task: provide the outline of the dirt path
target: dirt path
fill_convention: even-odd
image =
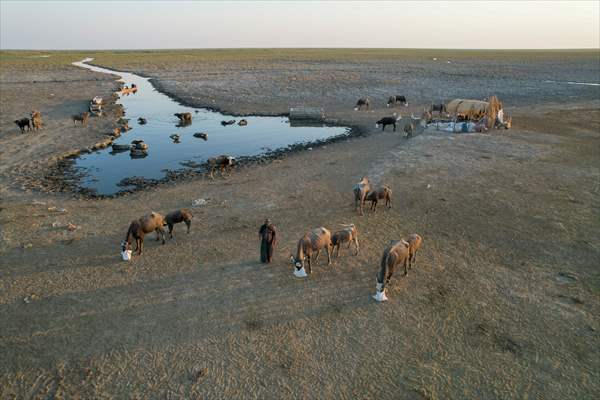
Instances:
[[[231,178],[212,181],[199,178],[109,200],[76,200],[65,194],[26,193],[2,184],[0,299],[0,397],[167,398],[513,398],[517,397],[594,398],[599,394],[600,302],[600,240],[598,225],[600,171],[597,156],[600,116],[597,104],[572,110],[540,110],[539,116],[515,115],[515,129],[491,135],[451,135],[432,131],[408,141],[391,132],[362,137],[286,157],[280,161],[235,171]],[[345,251],[330,267],[319,263],[308,280],[294,279],[288,257],[303,231],[321,225],[333,229],[348,221],[358,225],[362,253],[355,257]],[[152,210],[163,212],[188,206],[197,198],[209,199],[206,206],[193,208],[195,216],[190,236],[181,225],[175,228],[175,238],[162,246],[148,237],[144,256],[126,264],[118,259],[118,246],[131,219]],[[389,289],[387,305],[375,304],[370,297],[381,252],[387,242],[414,232],[424,236],[424,245],[415,269],[406,278],[396,274]],[[364,174],[394,189],[394,208],[358,216],[354,213],[350,188]],[[257,231],[264,217],[270,217],[282,234],[273,265],[259,264]],[[49,127],[46,134],[60,136],[66,123],[57,122],[59,128]],[[86,134],[102,135],[101,125],[92,125]],[[112,82],[101,82],[91,92],[110,89]],[[80,227],[72,233],[63,228],[69,222]],[[47,210],[54,206],[67,209],[65,213]],[[9,120],[3,105],[2,121]]]

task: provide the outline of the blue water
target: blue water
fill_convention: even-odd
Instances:
[[[198,109],[181,105],[155,89],[148,79],[134,74],[109,70],[87,64],[92,59],[88,59],[73,64],[94,71],[117,75],[129,86],[134,82],[138,88],[138,93],[120,96],[117,102],[122,104],[131,129],[113,142],[119,144],[129,144],[132,140],[141,139],[149,146],[148,156],[144,158],[130,158],[130,152],[114,153],[111,148],[78,157],[75,162],[76,168],[86,174],[79,185],[103,195],[113,194],[127,188],[117,184],[125,178],[134,176],[159,180],[165,176],[165,170],[177,170],[183,168],[182,162],[191,161],[202,163],[208,158],[224,154],[236,157],[260,155],[269,151],[284,148],[291,144],[312,142],[350,133],[350,129],[346,127],[316,126],[291,127],[287,117],[242,117],[248,121],[248,126],[231,125],[222,127],[221,121],[241,118],[203,109]],[[173,113],[192,112],[193,123],[189,126],[178,127],[179,120]],[[204,132],[208,134],[208,141],[192,136],[197,132]],[[180,142],[175,144],[169,136],[173,134],[180,135]],[[139,125],[137,121],[139,116],[147,119],[147,125]]]

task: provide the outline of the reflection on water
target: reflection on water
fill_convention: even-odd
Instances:
[[[73,65],[99,72],[118,75],[129,86],[136,84],[139,90],[134,94],[120,96],[118,103],[122,104],[132,129],[113,142],[118,145],[128,145],[134,140],[143,140],[148,146],[147,156],[132,158],[128,149],[114,150],[110,148],[90,154],[85,154],[76,159],[76,167],[85,170],[86,176],[81,183],[82,187],[95,190],[99,194],[113,194],[125,188],[116,185],[125,178],[134,176],[159,180],[165,176],[165,170],[177,170],[186,165],[205,162],[207,158],[223,154],[239,157],[263,154],[268,149],[284,148],[291,144],[311,142],[350,133],[347,127],[313,126],[291,127],[287,117],[244,117],[248,125],[239,125],[240,118],[203,109],[198,109],[181,105],[154,89],[148,79],[131,73],[117,72],[85,64],[92,59],[86,59]],[[192,122],[188,123],[175,116],[176,113],[192,113]],[[237,122],[229,124],[221,124],[233,120]]]

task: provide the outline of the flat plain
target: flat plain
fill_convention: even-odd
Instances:
[[[600,56],[597,51],[537,52],[321,49],[317,50],[283,50],[173,51],[72,53],[0,52],[0,398],[325,398],[430,399],[495,398],[591,399],[600,396],[600,86],[567,83],[600,83]],[[357,127],[362,135],[237,170],[227,179],[196,176],[115,198],[88,199],[75,196],[63,186],[54,166],[63,155],[103,140],[116,125],[119,109],[110,103],[104,117],[91,119],[88,128],[73,127],[70,115],[83,111],[96,94],[108,99],[117,86],[113,78],[69,65],[88,56],[98,65],[150,76],[158,89],[187,104],[243,114],[282,114],[295,105],[322,106],[333,123]],[[375,130],[374,121],[392,112],[384,104],[391,94],[406,94],[410,107],[398,109],[403,115],[418,114],[433,102],[498,95],[514,119],[513,129],[481,134],[450,134],[431,129],[407,141],[399,132]],[[344,248],[330,267],[320,262],[306,280],[293,278],[289,257],[302,233],[320,225],[336,231],[343,222],[358,226],[361,251],[357,257]],[[195,208],[191,235],[180,225],[164,247],[148,236],[143,256],[127,263],[119,259],[119,245],[131,220],[153,210],[162,213],[191,205],[198,198],[208,199],[206,205]],[[425,241],[415,267],[406,277],[397,271],[389,287],[387,304],[372,301],[381,253],[388,242],[415,232]],[[393,188],[393,209],[356,215],[351,186],[364,176]],[[281,233],[273,264],[259,263],[257,230],[265,217],[270,217]],[[13,122],[33,109],[41,110],[46,122],[42,130],[22,135]],[[367,94],[373,101],[372,111],[352,111],[357,98]],[[70,222],[79,228],[72,231],[63,228]]]

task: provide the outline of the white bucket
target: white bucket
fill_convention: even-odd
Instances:
[[[130,261],[132,257],[132,250],[125,250],[121,252],[121,256],[123,261]]]
[[[307,277],[307,275],[305,271],[304,267],[303,267],[300,269],[295,268],[294,271],[294,276],[299,277],[297,278],[302,278]]]
[[[377,291],[375,295],[372,296],[376,301],[381,302],[389,300],[385,294],[385,291]]]

